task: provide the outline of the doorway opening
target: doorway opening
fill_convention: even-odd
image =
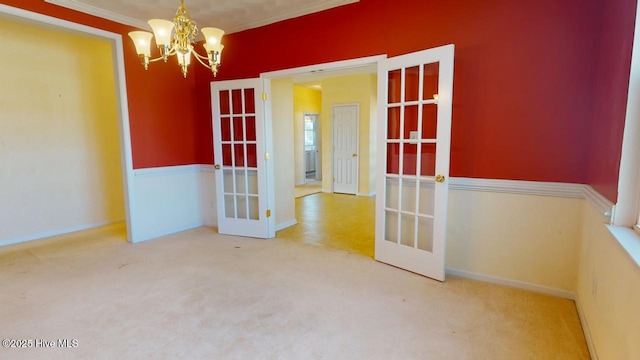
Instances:
[[[134,196],[132,155],[126,89],[126,80],[124,70],[124,53],[121,35],[79,24],[24,10],[0,4],[0,17],[4,19],[17,22],[38,28],[47,29],[64,33],[75,33],[84,37],[108,42],[110,50],[108,50],[112,64],[104,68],[110,68],[114,87],[113,94],[115,105],[114,116],[117,124],[111,124],[118,128],[109,141],[113,142],[118,155],[109,153],[117,158],[114,166],[121,168],[121,178],[115,180],[123,185],[119,196],[125,198],[119,203],[124,203],[124,216],[127,227],[127,240],[132,243],[137,241],[135,225],[133,219],[135,213],[133,203]],[[59,224],[40,231],[39,233],[22,236],[13,236],[0,243],[0,245],[7,245],[89,228],[101,225],[101,223],[90,223],[85,222],[81,224],[62,224],[62,229],[56,228]],[[117,144],[111,139],[118,138]]]
[[[273,183],[278,184],[275,189],[276,227],[278,237],[302,241],[296,234],[306,234],[305,238],[309,241],[311,232],[314,238],[335,239],[341,238],[335,231],[349,232],[349,228],[342,227],[348,217],[358,223],[369,231],[364,247],[371,250],[341,249],[372,255],[374,244],[374,211],[360,211],[357,202],[371,202],[371,210],[375,197],[375,140],[377,116],[376,105],[373,100],[377,99],[377,62],[387,56],[371,57],[265,73],[260,76],[271,83],[271,89],[277,88],[278,92],[272,92],[271,107],[280,112],[266,114],[267,120],[272,122],[272,141],[275,146],[274,157],[279,155],[276,150],[289,141],[291,151],[296,147],[295,155],[303,159],[304,171],[300,172],[291,169],[287,175],[278,164]],[[358,188],[354,193],[361,196],[337,194],[334,189],[333,148],[333,130],[332,105],[360,104],[361,116],[359,137],[361,141],[359,151],[350,151],[349,156],[357,154],[356,162],[363,174],[368,174],[364,181],[359,181]],[[279,124],[283,119],[281,109],[296,108],[293,100],[301,97],[296,97],[293,90],[282,90],[286,87],[301,87],[314,89],[319,93],[321,121],[315,128],[317,136],[315,145],[318,152],[315,169],[310,168],[307,175],[307,150],[311,150],[311,131],[306,145],[301,141],[295,140],[295,135],[303,138],[307,131],[294,131],[292,135],[287,135],[286,128],[301,122],[306,123],[306,118],[291,116],[287,123]],[[291,188],[315,178],[321,180],[322,192],[300,198],[294,197],[295,191],[289,190],[291,197],[287,193],[287,189],[279,189],[280,185],[291,184]],[[342,222],[323,217],[339,202],[338,209],[352,209],[343,213]],[[317,113],[304,109],[304,116]],[[319,216],[304,217],[301,213],[307,215],[315,213]],[[341,247],[336,243],[331,243],[329,247]],[[297,159],[291,159],[291,163],[297,163]],[[320,214],[326,221],[320,222]]]

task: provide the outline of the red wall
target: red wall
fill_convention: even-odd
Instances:
[[[199,163],[201,147],[198,142],[198,127],[195,121],[194,82],[194,74],[185,80],[176,64],[152,63],[146,73],[138,60],[134,47],[127,34],[133,28],[50,4],[40,0],[1,0],[3,4],[121,34],[123,38],[125,58],[125,66],[134,169],[138,168]]]
[[[585,1],[581,0],[485,0],[432,1],[422,0],[362,0],[358,3],[226,36],[223,63],[218,79],[257,77],[262,72],[386,53],[393,56],[450,43],[456,44],[455,62],[451,176],[586,183],[591,141],[591,126],[596,98],[595,83],[609,76],[608,68],[599,66],[603,26],[601,7],[610,0]],[[209,104],[199,104],[200,123],[210,122]],[[631,0],[614,0],[625,13],[632,14]],[[612,44],[619,56],[628,57],[631,49]],[[197,78],[199,91],[205,89],[212,77]],[[626,35],[633,30],[621,24],[618,32]],[[615,64],[624,70],[625,62]],[[615,90],[623,90],[616,83]],[[200,143],[209,145],[203,138]]]
[[[595,88],[596,95],[594,101],[592,124],[593,133],[588,147],[589,157],[589,163],[587,181],[594,188],[613,202],[617,202],[617,186],[621,152],[622,138],[626,109],[634,25],[635,19],[636,0],[614,0],[603,2],[601,9],[602,20],[596,75]]]
[[[636,0],[532,0],[440,1],[418,0],[362,0],[357,3],[226,36],[222,68],[218,76],[220,80],[258,76],[262,72],[386,53],[393,56],[450,43],[456,44],[451,176],[588,183],[609,198],[615,201]],[[182,164],[213,163],[209,82],[214,79],[206,69],[194,65],[186,81],[174,64],[153,63],[147,73],[140,65],[127,33],[130,27],[36,0],[0,0],[4,4],[122,34],[125,47],[125,63],[134,167],[139,168]]]

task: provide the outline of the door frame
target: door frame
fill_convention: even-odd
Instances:
[[[261,73],[259,77],[263,80],[264,91],[266,94],[265,111],[264,115],[265,119],[265,127],[266,147],[271,153],[274,135],[272,130],[273,126],[273,117],[271,107],[271,103],[272,95],[270,89],[270,84],[272,79],[283,78],[321,73],[325,71],[345,70],[375,65],[377,66],[379,60],[387,58],[387,54],[345,60],[286,69]],[[273,204],[274,212],[272,218],[276,218],[277,207],[275,203],[275,188],[273,172],[273,162],[267,162],[267,177],[268,181],[267,188],[267,193],[270,198],[269,204]],[[276,228],[279,230],[286,227],[286,226],[280,228],[276,223]],[[294,222],[289,225],[294,225]]]
[[[55,30],[70,31],[109,40],[113,59],[113,73],[115,81],[116,102],[119,133],[119,146],[121,163],[126,226],[127,230],[127,240],[132,243],[140,241],[137,229],[135,199],[134,172],[133,165],[130,126],[125,73],[123,40],[121,35],[92,27],[13,7],[0,3],[0,14],[22,19],[35,26],[46,26]]]
[[[359,188],[359,164],[360,166],[359,150],[360,140],[359,142],[360,122],[360,107],[359,103],[345,103],[341,104],[331,104],[331,116],[332,138],[332,144],[335,144],[335,123],[333,115],[335,107],[348,106],[355,106],[357,115],[356,122],[356,150],[357,158],[355,170],[356,170],[355,179],[355,184],[356,188],[353,195],[357,195]],[[335,159],[335,145],[331,155],[332,177],[335,178],[335,168],[336,164]],[[331,192],[335,194],[335,181],[331,181]]]

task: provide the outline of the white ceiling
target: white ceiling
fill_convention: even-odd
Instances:
[[[217,27],[223,29],[227,34],[261,26],[296,17],[360,1],[358,0],[185,0],[185,4],[189,10],[192,19],[196,21],[198,27]],[[150,29],[146,21],[153,18],[172,20],[181,0],[140,0],[136,1],[126,0],[44,0],[44,1],[121,23],[144,29]]]

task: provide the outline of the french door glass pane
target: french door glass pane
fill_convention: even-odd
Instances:
[[[387,146],[387,174],[399,174],[400,144],[396,143],[388,143]]]
[[[249,141],[256,141],[256,123],[255,116],[247,116],[246,119],[246,140]]]
[[[403,172],[402,170],[403,175],[416,175],[417,161],[417,152],[418,146],[415,144],[406,144],[406,142],[403,146],[404,153],[403,154]]]
[[[387,139],[400,139],[400,112],[401,108],[397,106],[395,107],[390,107],[388,110],[388,116],[387,135]]]
[[[222,144],[222,155],[223,165],[226,166],[232,166],[232,149],[230,144]]]
[[[419,65],[414,67],[406,68],[405,71],[405,101],[417,101],[419,98],[419,89],[420,69]]]
[[[244,101],[245,109],[244,113],[249,114],[255,114],[255,98],[254,91],[253,87],[248,89],[244,89],[245,98]]]
[[[422,215],[434,216],[435,192],[435,182],[432,180],[425,180],[420,182],[420,190],[418,206],[418,214]]]
[[[418,139],[418,105],[405,106],[404,121],[404,133],[403,139]]]
[[[249,219],[254,220],[259,220],[259,200],[257,196],[250,196],[249,198],[248,196],[249,204]]]
[[[234,218],[236,217],[235,212],[235,205],[234,196],[232,195],[226,195],[224,196],[225,210],[225,217],[228,218]]]
[[[424,64],[423,85],[423,99],[428,100],[433,99],[433,95],[438,93],[439,62],[434,62],[436,63]]]
[[[247,188],[246,181],[245,170],[237,170],[235,171],[236,177],[236,193],[239,194],[245,194],[247,193],[246,188]]]
[[[247,167],[252,168],[257,168],[257,155],[256,144],[247,144]]]
[[[435,174],[436,149],[436,144],[432,143],[426,143],[422,144],[421,143],[420,172],[422,176],[434,176]]]
[[[402,90],[401,83],[401,73],[402,73],[400,69],[396,70],[388,72],[388,104],[397,103],[401,102],[401,94]]]
[[[230,99],[229,92],[228,90],[224,90],[219,92],[220,108],[220,114],[223,115],[229,115],[230,113]]]
[[[243,112],[242,91],[239,89],[233,89],[232,92],[232,113],[235,114],[242,114]]]
[[[396,243],[398,242],[398,212],[394,211],[385,211],[385,240]]]
[[[430,252],[434,251],[433,250],[433,231],[434,221],[432,218],[422,217],[418,217],[418,243],[417,245],[418,249]]]
[[[237,211],[237,218],[240,219],[247,219],[247,200],[246,196],[238,195],[237,197],[236,195]]]
[[[422,139],[436,139],[437,129],[437,104],[423,104],[422,121]]]
[[[234,181],[233,174],[232,170],[223,170],[223,188],[225,193],[233,193],[234,191]]]
[[[401,239],[400,243],[405,246],[414,247],[415,241],[415,231],[416,219],[415,215],[402,214],[401,219]]]
[[[243,119],[242,117],[234,117],[233,120],[233,140],[236,141],[242,141],[244,140]]]
[[[399,182],[397,178],[388,178],[387,176],[385,187],[386,185],[385,194],[385,207],[391,209],[397,210],[399,207]]]
[[[235,161],[234,166],[239,167],[243,167],[245,164],[244,149],[244,145],[240,144],[236,144],[234,145],[234,149]]]
[[[258,193],[258,182],[257,171],[255,170],[248,170],[247,173],[247,177],[248,177],[247,181],[248,185],[248,194],[255,195],[259,194]]]
[[[401,190],[402,196],[402,211],[414,213],[418,212],[417,211],[416,197],[417,195],[417,180],[413,179],[402,179],[402,186]]]
[[[231,130],[230,117],[221,117],[220,121],[221,133],[221,140],[224,141],[231,141]]]

